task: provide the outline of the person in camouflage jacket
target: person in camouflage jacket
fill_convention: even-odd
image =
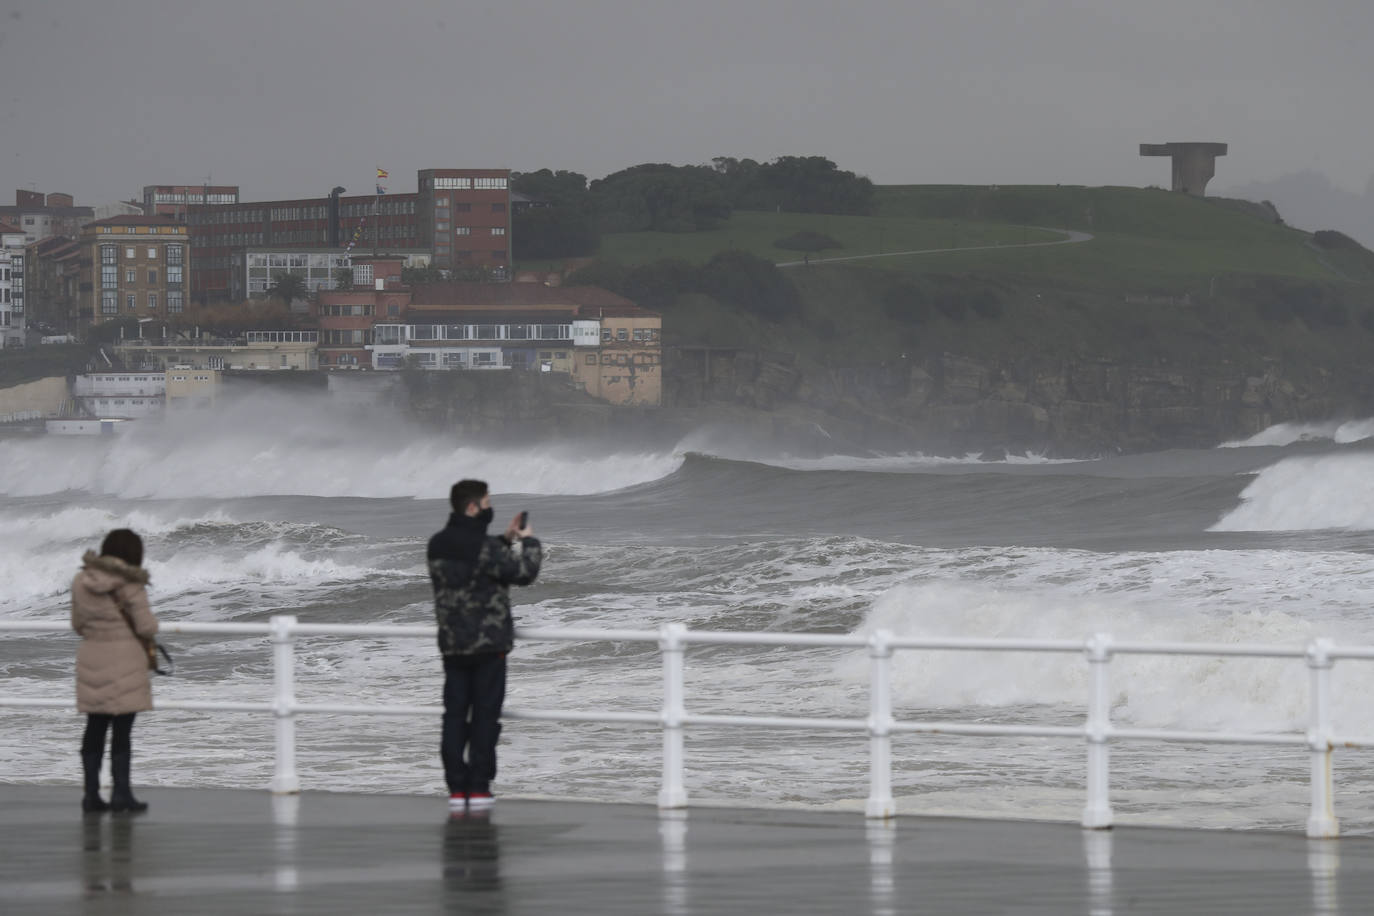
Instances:
[[[512,649],[514,627],[510,607],[509,586],[531,584],[538,575],[542,558],[541,544],[517,515],[501,537],[486,534],[493,515],[486,482],[464,479],[453,486],[450,497],[453,512],[446,527],[430,539],[426,555],[434,592],[439,646],[445,670],[443,731],[440,750],[453,809],[485,808],[494,803],[489,786],[496,773],[496,747],[505,692],[506,654]]]

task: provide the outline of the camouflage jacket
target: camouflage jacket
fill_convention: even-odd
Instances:
[[[430,539],[428,551],[428,566],[434,590],[439,649],[443,655],[471,655],[509,652],[513,646],[513,620],[510,607],[509,585],[529,585],[535,580],[541,565],[542,549],[539,541],[532,537],[522,539],[517,546],[508,545],[502,538],[486,535],[484,529],[465,517],[455,516],[446,528]]]

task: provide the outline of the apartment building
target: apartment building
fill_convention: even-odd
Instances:
[[[25,246],[24,261],[25,309],[29,326],[40,325],[62,332],[76,331],[80,323],[80,275],[81,245],[76,240],[60,236],[53,236]]]
[[[357,258],[352,265],[352,289],[320,290],[313,307],[318,323],[320,339],[319,363],[322,368],[354,369],[371,368],[373,361],[367,346],[373,343],[373,327],[378,320],[397,319],[409,305],[413,293],[401,285],[401,271],[409,265],[404,255],[368,257]]]
[[[14,206],[0,206],[0,220],[17,228],[24,233],[24,243],[28,244],[53,236],[77,237],[82,227],[96,218],[92,207],[76,207],[71,195],[60,193],[43,194],[38,192],[17,189],[15,193],[16,202]]]
[[[337,186],[328,196],[287,200],[188,205],[187,224],[190,241],[191,294],[196,300],[234,298],[234,274],[248,251],[350,250],[352,254],[391,253],[403,250],[427,254],[433,266],[445,269],[479,268],[504,277],[510,270],[509,169],[425,169],[418,172],[418,192],[345,196],[345,189]]]
[[[185,376],[187,371],[195,370],[202,374],[206,370],[292,370],[311,371],[319,368],[318,356],[319,334],[314,330],[251,330],[234,339],[200,337],[140,338],[125,339],[113,347],[114,353],[127,365],[143,371],[167,371],[169,379],[194,385],[199,375],[173,379],[173,375]]]
[[[117,318],[162,319],[181,313],[186,307],[186,265],[188,238],[185,226],[168,217],[146,216],[125,216],[96,221],[83,227],[80,238],[80,316],[94,325]]]
[[[548,287],[535,283],[504,284],[443,284],[416,288],[399,318],[378,318],[372,328],[372,342],[365,347],[370,354],[372,368],[385,370],[411,366],[431,370],[505,370],[567,373],[573,383],[595,397],[619,405],[659,406],[662,398],[661,316],[606,290],[594,287]]]
[[[300,275],[312,293],[344,287],[372,286],[372,278],[357,268],[374,260],[370,252],[363,255],[342,248],[321,250],[249,247],[235,253],[230,278],[230,301],[264,297],[276,281],[285,273]],[[398,259],[403,267],[428,267],[432,260],[428,251],[417,249],[389,249],[386,257]],[[341,275],[347,275],[349,282],[340,284]]]
[[[25,285],[25,264],[24,233],[18,227],[0,222],[0,347],[22,346],[24,342],[24,329],[26,325],[24,301]]]
[[[144,215],[168,216],[185,221],[190,208],[199,206],[237,204],[239,200],[239,186],[205,185],[155,185],[143,186],[142,205]]]

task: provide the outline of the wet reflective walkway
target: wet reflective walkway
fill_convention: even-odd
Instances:
[[[0,786],[0,911],[7,915],[70,913],[211,914],[607,913],[1066,914],[1368,913],[1374,906],[1374,840],[1309,841],[1299,835],[1139,828],[1087,833],[1072,825],[906,817],[888,825],[868,823],[857,815],[796,811],[697,808],[669,817],[648,806],[503,800],[489,817],[449,818],[444,799],[324,793],[287,797],[235,790],[146,789],[138,792],[152,807],[146,815],[82,817],[73,786]]]

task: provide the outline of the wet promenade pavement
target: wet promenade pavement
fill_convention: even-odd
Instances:
[[[236,790],[142,789],[138,794],[152,806],[145,815],[82,817],[74,786],[0,786],[0,912],[6,915],[79,913],[178,914],[665,913],[1014,914],[1350,914],[1374,911],[1374,840],[1309,841],[1300,835],[1127,827],[1088,833],[1073,825],[907,816],[887,824],[866,822],[856,814],[777,810],[700,808],[664,817],[651,806],[503,799],[488,817],[449,818],[445,799],[309,792],[289,798]]]

